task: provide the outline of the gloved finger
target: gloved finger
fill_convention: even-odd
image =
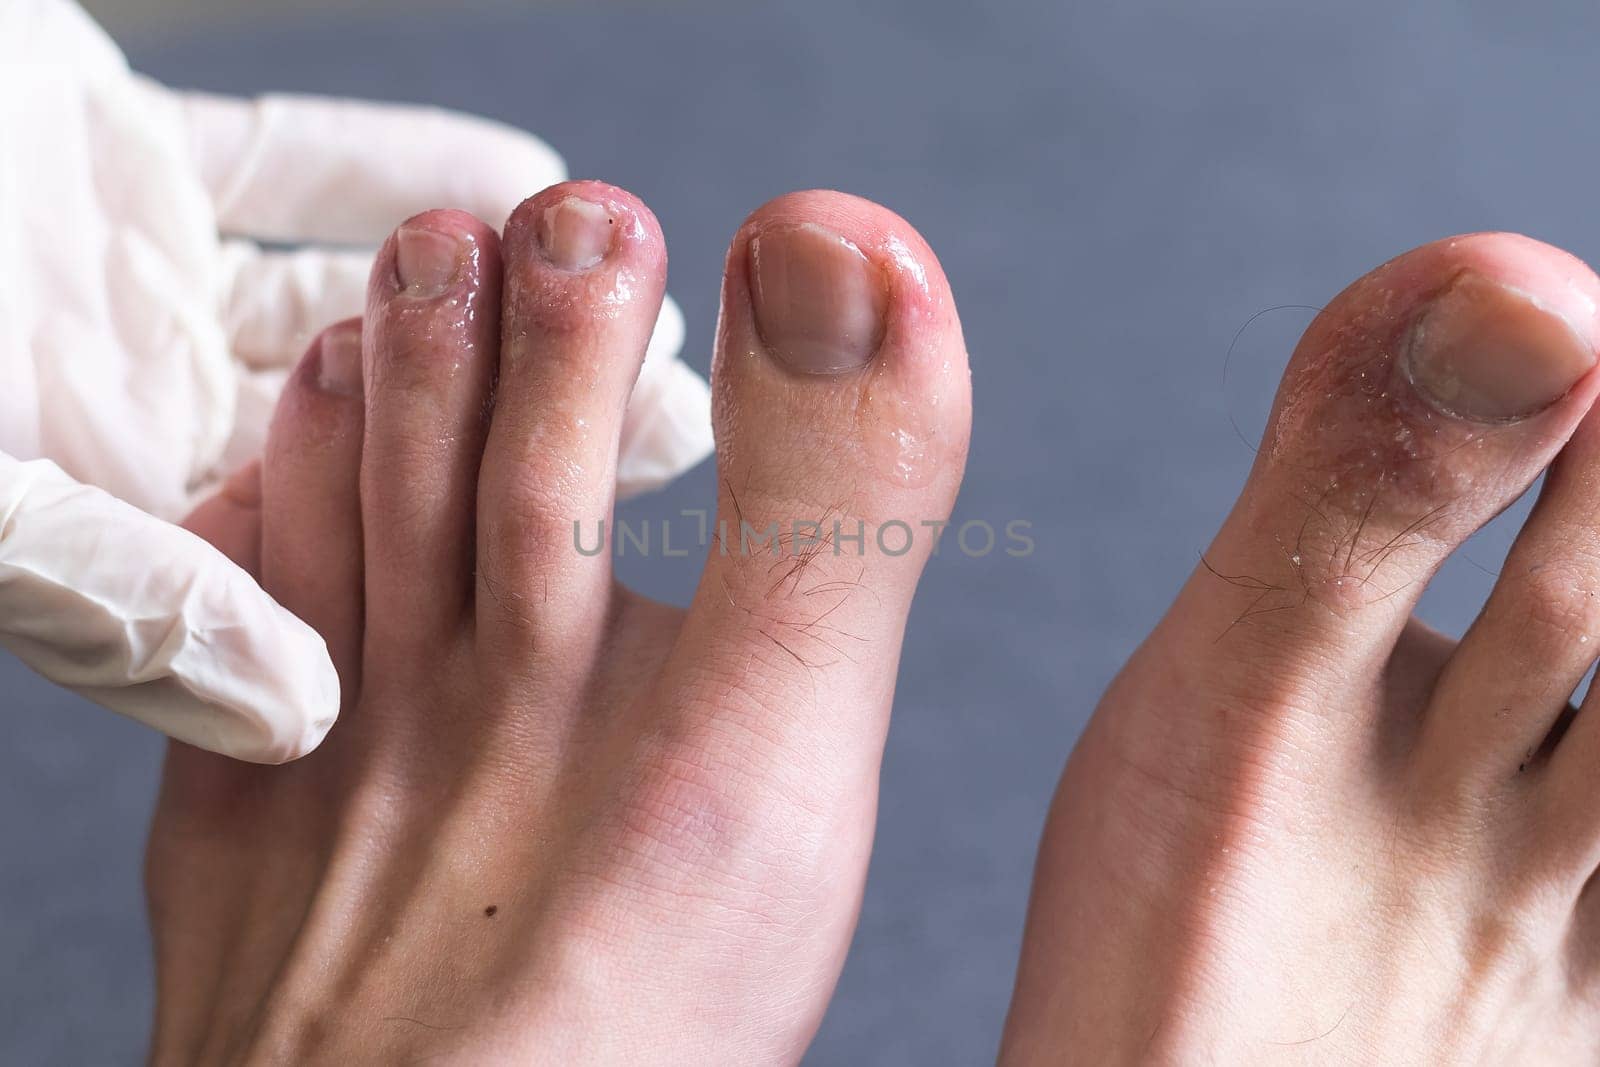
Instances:
[[[292,251],[269,251],[248,240],[229,240],[223,246],[220,266],[222,274],[220,319],[232,354],[251,369],[293,367],[317,333],[333,323],[362,314],[373,253],[364,251],[346,251],[309,248]]]
[[[617,497],[627,498],[663,486],[709,457],[714,447],[710,414],[710,390],[704,379],[676,359],[651,375],[641,375],[625,417],[618,460]]]
[[[0,69],[31,62],[69,64],[85,77],[115,76],[126,70],[126,60],[116,45],[99,25],[78,4],[52,0],[11,1],[0,5]]]
[[[293,95],[271,95],[249,100],[192,92],[178,95],[187,122],[192,151],[224,232],[268,240],[377,246],[401,220],[430,208],[457,208],[499,224],[522,199],[565,178],[565,164],[556,152],[537,138],[505,124],[435,108]]]
[[[189,504],[189,511],[205,506],[231,476],[263,454],[269,426],[279,398],[292,368],[268,368],[257,370],[245,369],[238,377],[233,430],[215,467],[197,477]]]
[[[710,455],[714,446],[710,416],[710,394],[707,382],[677,358],[684,339],[684,319],[672,298],[666,296],[647,348],[645,359],[628,404],[622,430],[617,469],[617,493],[621,499],[663,486]]]
[[[253,762],[281,763],[314,749],[337,717],[340,684],[321,637],[272,600],[245,571],[193,533],[156,519],[95,488],[77,483],[49,461],[22,462],[0,453],[0,643],[45,677],[188,744]]]

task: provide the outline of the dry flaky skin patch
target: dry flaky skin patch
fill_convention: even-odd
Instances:
[[[1242,517],[1275,547],[1281,566],[1270,572],[1229,568],[1208,557],[1202,564],[1218,577],[1254,595],[1236,621],[1316,602],[1341,614],[1387,598],[1429,575],[1443,554],[1436,547],[1459,538],[1475,516],[1458,514],[1457,501],[1507,494],[1509,456],[1496,443],[1505,424],[1462,419],[1440,409],[1419,392],[1406,369],[1406,347],[1429,302],[1450,288],[1461,274],[1429,292],[1404,294],[1383,283],[1381,273],[1348,289],[1334,313],[1324,312],[1307,332],[1281,388],[1257,463],[1257,479],[1241,501]]]

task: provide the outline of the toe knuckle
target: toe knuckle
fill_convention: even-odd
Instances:
[[[495,513],[490,523],[495,557],[506,565],[520,568],[528,564],[544,565],[551,560],[577,554],[579,546],[590,549],[582,540],[585,533],[593,540],[593,530],[585,531],[584,515],[578,514],[563,495],[546,485],[538,485],[536,479],[519,476],[517,485],[507,489],[502,499],[488,502]]]
[[[1596,582],[1593,569],[1575,562],[1569,563],[1548,563],[1534,566],[1517,579],[1514,589],[1515,600],[1521,608],[1512,624],[1526,626],[1525,635],[1530,642],[1540,643],[1551,640],[1566,642],[1584,639],[1600,631],[1600,582]]]
[[[805,856],[821,856],[827,849],[824,821],[813,817],[807,808],[753,773],[737,749],[719,756],[706,746],[683,746],[657,754],[621,806],[619,819],[625,852],[639,860],[640,878],[677,885],[687,876],[711,886],[716,897],[771,916],[790,905],[809,900],[825,865],[806,861]]]
[[[659,759],[631,796],[624,808],[624,823],[632,838],[652,843],[677,861],[699,862],[724,855],[750,834],[747,811],[736,799],[738,774],[729,768],[717,766],[702,757],[676,755]]]

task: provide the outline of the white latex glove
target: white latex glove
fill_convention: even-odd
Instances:
[[[45,676],[186,742],[252,761],[281,762],[313,749],[337,715],[339,686],[321,640],[216,551],[170,523],[258,452],[283,378],[319,328],[361,312],[371,251],[402,218],[431,207],[456,207],[499,223],[522,198],[565,177],[561,158],[535,138],[505,126],[437,110],[285,96],[246,101],[171,91],[130,72],[118,48],[69,0],[0,0],[0,642]],[[704,458],[711,448],[708,393],[702,380],[675,358],[682,341],[682,316],[667,303],[626,418],[619,468],[622,494],[658,486]],[[295,251],[263,250],[258,240],[306,245]]]

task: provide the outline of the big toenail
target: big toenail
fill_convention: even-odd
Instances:
[[[397,230],[395,263],[398,281],[408,295],[429,298],[441,296],[455,280],[460,267],[462,249],[460,241],[455,237],[418,226],[406,225]]]
[[[569,271],[586,270],[598,264],[611,250],[617,225],[616,213],[603,205],[574,195],[570,195],[540,213],[536,221],[536,234],[545,256],[556,266]]]
[[[1497,283],[1471,271],[1464,271],[1419,314],[1402,354],[1405,370],[1418,391],[1433,405],[1448,414],[1479,421],[1508,421],[1532,415],[1562,398],[1596,363],[1596,353],[1582,331],[1557,311],[1527,293]]]
[[[883,274],[854,243],[826,228],[810,223],[772,227],[759,234],[749,242],[749,270],[756,327],[771,352],[795,371],[829,375],[858,368],[870,362],[882,341],[888,297]]]
[[[326,391],[343,395],[354,395],[362,393],[360,326],[348,325],[331,328],[322,335],[318,357],[318,384]]]

